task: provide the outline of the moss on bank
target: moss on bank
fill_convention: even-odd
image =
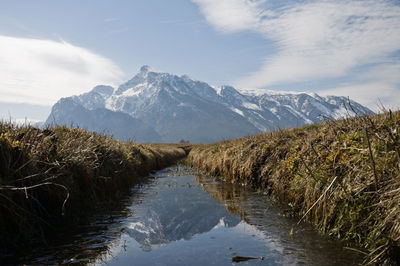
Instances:
[[[187,148],[176,145],[166,145],[138,144],[118,141],[108,137],[88,132],[81,129],[72,129],[64,127],[49,128],[42,130],[31,127],[20,127],[0,122],[0,254],[14,248],[21,248],[30,244],[32,239],[41,239],[45,242],[49,235],[57,232],[57,226],[79,222],[80,218],[92,210],[97,203],[102,201],[116,199],[122,194],[129,192],[130,187],[137,182],[139,178],[154,170],[161,169],[186,156]]]
[[[214,175],[219,175],[227,181],[239,183],[263,190],[275,199],[288,204],[292,208],[292,213],[311,222],[320,230],[337,238],[349,240],[369,252],[366,262],[384,264],[400,264],[400,112],[385,112],[384,114],[333,121],[327,121],[321,124],[257,135],[249,137],[207,145],[197,145],[190,151],[189,158],[193,165]]]

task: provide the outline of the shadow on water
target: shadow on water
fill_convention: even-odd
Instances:
[[[131,200],[130,195],[127,195],[119,201],[106,202],[100,203],[98,207],[87,217],[82,218],[77,225],[73,227],[69,225],[61,225],[54,231],[58,232],[45,245],[41,239],[36,240],[37,243],[27,249],[19,249],[9,253],[0,257],[0,265],[23,265],[21,264],[36,265],[85,264],[94,262],[97,257],[108,252],[108,247],[113,241],[121,236],[120,227],[125,219],[131,215],[130,211],[127,207],[131,205]]]
[[[214,178],[202,175],[189,168],[178,166],[159,171],[133,188],[130,196],[101,210],[87,222],[74,229],[66,228],[63,233],[55,237],[56,241],[45,248],[38,248],[29,252],[23,252],[8,259],[14,263],[43,264],[70,264],[143,265],[231,265],[237,262],[241,265],[271,265],[294,264],[319,265],[355,265],[363,260],[358,253],[344,249],[342,245],[318,234],[305,224],[297,226],[296,221],[282,215],[282,207],[272,203],[264,196],[240,186],[223,183]],[[294,234],[289,233],[293,227]]]

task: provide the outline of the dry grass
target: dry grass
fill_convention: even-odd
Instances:
[[[55,226],[65,223],[70,224],[76,222],[94,208],[99,201],[110,200],[128,192],[130,187],[137,182],[139,177],[146,175],[151,171],[164,167],[185,156],[186,152],[183,148],[177,145],[144,145],[126,142],[120,142],[108,137],[88,132],[81,129],[71,129],[64,127],[49,128],[42,130],[31,127],[20,127],[0,122],[0,253],[8,249],[20,247],[24,244],[28,245],[31,239],[42,238],[45,242],[48,235],[56,232]]]
[[[327,121],[321,124],[257,135],[249,137],[207,145],[199,145],[193,148],[189,155],[192,164],[212,174],[222,176],[225,180],[243,184],[264,190],[272,197],[291,206],[294,214],[311,222],[320,230],[334,237],[350,241],[371,252],[365,263],[392,264],[400,264],[400,112],[384,112],[383,114],[336,121]]]

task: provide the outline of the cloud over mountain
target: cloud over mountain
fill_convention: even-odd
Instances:
[[[379,87],[372,86],[384,83],[386,91],[400,93],[398,73],[386,69],[388,65],[399,66],[400,34],[400,6],[393,1],[377,1],[373,0],[359,1],[342,0],[338,1],[327,0],[321,1],[301,1],[289,4],[285,1],[277,6],[273,6],[272,1],[260,0],[235,0],[227,1],[193,0],[199,7],[208,22],[218,30],[227,33],[247,30],[261,34],[267,41],[271,41],[275,44],[276,52],[266,57],[258,70],[237,80],[236,85],[242,87],[263,87],[318,80],[347,77],[352,81],[342,85],[341,93],[345,86],[353,96],[352,90],[364,92],[372,97],[361,103],[369,104],[380,96]],[[371,67],[377,70],[375,78],[362,79],[363,73],[370,72]],[[385,103],[391,105],[393,100],[389,98],[383,98]]]

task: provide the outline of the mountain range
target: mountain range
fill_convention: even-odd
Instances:
[[[60,99],[53,107],[45,124],[64,124],[84,128],[93,131],[109,134],[121,140],[131,140],[141,142],[177,142],[181,140],[186,140],[192,142],[213,142],[240,137],[257,133],[321,122],[326,119],[336,119],[355,115],[374,114],[371,110],[343,96],[332,96],[322,97],[314,93],[282,92],[277,92],[258,89],[236,89],[230,86],[215,87],[203,82],[192,79],[185,75],[181,76],[155,71],[147,66],[143,66],[138,74],[115,89],[110,86],[99,85],[89,92],[76,96]]]

